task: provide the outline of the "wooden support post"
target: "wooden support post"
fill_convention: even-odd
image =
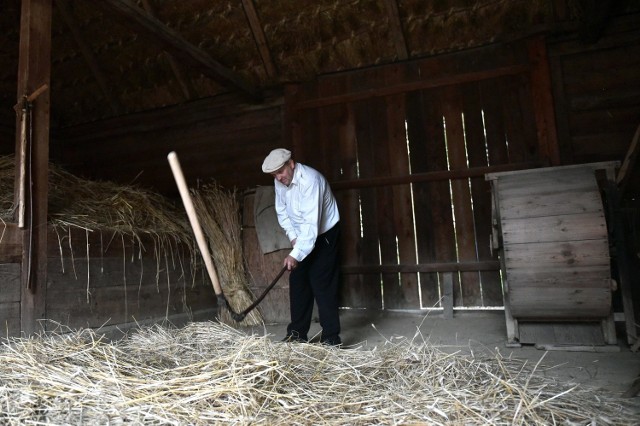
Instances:
[[[503,299],[507,336],[507,340],[505,344],[508,347],[521,347],[519,340],[520,338],[518,320],[514,318],[511,312],[509,293],[509,287],[506,270],[504,255],[500,255],[500,266],[503,278],[502,286],[503,294]],[[490,181],[492,191],[492,222],[496,228],[497,236],[502,234],[499,214],[500,208],[499,204],[498,189],[499,184],[497,179],[490,175],[486,175],[485,179]],[[503,245],[499,236],[494,243],[492,242],[494,251]]]
[[[546,43],[544,37],[537,37],[529,42],[528,48],[531,67],[531,87],[533,98],[540,153],[540,158],[547,162],[552,166],[556,166],[560,165],[560,156],[557,137],[557,133],[549,62],[546,47]]]
[[[21,11],[20,40],[17,91],[18,104],[29,102],[30,117],[26,131],[27,137],[22,137],[20,116],[17,120],[16,152],[21,152],[22,143],[26,144],[24,148],[27,154],[22,160],[16,155],[16,170],[25,170],[24,189],[25,212],[24,221],[25,226],[22,252],[21,307],[21,329],[24,334],[31,335],[38,327],[38,320],[46,317],[47,226],[48,172],[50,112],[50,72],[52,0],[23,0]],[[16,184],[16,194],[21,192],[18,184],[20,180],[17,175]]]
[[[442,274],[442,286],[443,294],[442,298],[443,314],[444,319],[453,319],[453,272],[447,272]]]
[[[299,96],[302,89],[301,85],[297,84],[286,84],[284,90],[285,104],[283,122],[283,137],[282,146],[291,149],[294,157],[296,161],[305,162],[305,158],[304,154],[302,130],[300,122],[300,112],[291,107],[298,103]]]
[[[607,169],[607,181],[605,190],[609,212],[609,234],[614,243],[615,249],[615,259],[617,266],[619,278],[618,283],[620,287],[625,320],[626,340],[629,345],[633,345],[638,339],[638,330],[635,318],[632,290],[632,280],[630,264],[627,251],[626,234],[624,228],[624,222],[621,216],[620,209],[620,196],[618,188],[615,181],[614,171],[611,169]]]

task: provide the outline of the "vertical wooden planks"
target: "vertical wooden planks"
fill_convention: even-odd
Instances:
[[[362,235],[358,252],[360,264],[373,265],[380,263],[378,232],[377,194],[375,188],[363,188],[360,192],[360,199],[361,229]],[[374,161],[373,153],[375,144],[373,139],[372,116],[372,107],[369,101],[361,101],[353,104],[355,123],[355,131],[357,143],[357,152],[360,178],[366,178],[375,176]],[[382,293],[381,276],[377,274],[362,275],[362,284],[366,289],[357,307],[382,308]]]
[[[480,95],[479,84],[474,82],[462,86],[463,100],[463,107],[465,134],[469,167],[479,167],[488,166],[488,162],[481,100]],[[490,184],[482,177],[470,179],[473,207],[474,227],[478,260],[497,260],[497,254],[492,254],[490,246],[490,236],[492,231],[491,218],[491,200],[488,196],[491,192]],[[502,291],[499,271],[482,271],[480,275],[481,298],[482,306],[502,306]]]
[[[319,119],[317,110],[309,109],[298,110],[296,115],[299,121],[300,128],[297,135],[298,138],[292,146],[292,155],[295,160],[309,165],[317,169],[322,172],[323,166],[319,161],[318,149],[322,147],[318,145],[319,135]],[[317,87],[307,84],[302,86],[298,99],[303,100],[317,95]]]
[[[451,181],[452,194],[451,199],[454,213],[457,254],[458,261],[474,261],[478,259],[475,248],[475,238],[470,188],[468,179],[455,179]],[[447,100],[443,105],[449,165],[452,170],[467,169],[467,160],[464,127],[462,115],[462,98],[458,87],[451,86],[444,89]],[[460,274],[461,280],[460,293],[456,297],[458,305],[475,306],[481,305],[481,294],[479,284],[479,276],[477,272],[463,272]]]
[[[377,227],[380,256],[380,263],[385,264],[398,264],[397,246],[394,222],[393,189],[389,186],[380,186],[375,189],[376,197]],[[388,143],[388,124],[386,120],[387,106],[384,98],[376,98],[370,101],[371,106],[370,125],[372,129],[373,157],[373,168],[376,176],[389,176],[391,172],[387,147]],[[382,273],[382,279],[384,308],[388,307],[387,303],[395,304],[396,298],[400,297],[400,288],[399,273]]]
[[[342,146],[344,142],[341,138],[342,135],[341,130],[347,118],[347,111],[346,104],[339,103],[319,108],[317,111],[317,127],[315,130],[317,137],[316,143],[308,146],[311,150],[308,161],[312,162],[315,166],[329,181],[333,181],[341,179],[340,157],[336,153],[336,149]],[[347,85],[344,77],[334,78],[326,78],[318,82],[317,87],[317,92],[319,97],[327,97],[344,92]]]
[[[411,173],[422,173],[430,170],[431,161],[428,146],[444,146],[441,114],[432,102],[424,98],[422,92],[417,91],[407,94],[407,130],[409,142]],[[436,248],[434,242],[434,214],[432,202],[433,183],[417,182],[412,185],[414,198],[414,205],[417,253],[419,263],[427,263],[436,259]],[[440,292],[438,280],[438,273],[420,273],[421,306],[434,307],[440,305]]]
[[[397,241],[397,262],[401,264],[416,264],[416,252],[411,188],[410,184],[392,186],[393,219],[394,231]],[[390,170],[390,174],[396,176],[405,176],[409,174],[409,159],[407,145],[405,98],[404,94],[386,97],[388,132],[388,154]],[[395,293],[394,302],[385,303],[390,309],[419,309],[420,305],[417,277],[417,273],[400,273],[400,286]]]
[[[503,77],[499,79],[499,92],[502,102],[502,111],[505,128],[505,133],[508,152],[508,158],[511,163],[523,162],[527,159],[526,150],[526,145],[522,127],[522,111],[520,110],[519,93],[519,78],[517,77]]]
[[[433,257],[422,260],[420,262],[456,262],[456,255],[454,225],[451,203],[451,194],[448,180],[424,183],[425,202],[430,212],[430,217],[421,218],[416,211],[416,227],[424,229],[427,227],[431,228],[433,251]],[[427,141],[425,139],[427,171],[436,171],[447,170],[448,167],[443,116],[443,92],[441,88],[422,91]],[[436,296],[435,290],[426,287],[427,283],[421,284],[423,296]],[[454,274],[453,281],[454,289],[458,287],[458,274]],[[422,304],[426,306],[434,306],[426,300]],[[439,286],[437,290],[438,298],[442,293]],[[441,287],[440,276],[438,282]]]
[[[505,121],[502,112],[502,107],[500,99],[497,95],[500,91],[500,80],[496,78],[479,82],[480,94],[482,102],[488,159],[489,165],[496,165],[507,164],[509,161],[509,157],[506,136]]]
[[[440,305],[442,274],[456,270],[456,262],[496,262],[489,245],[492,228],[489,184],[481,178],[467,178],[481,168],[536,160],[538,153],[530,76],[527,70],[529,56],[523,43],[485,50],[486,56],[475,53],[448,55],[408,64],[380,67],[339,75],[326,76],[309,85],[299,99],[298,111],[305,134],[312,133],[304,142],[305,155],[332,181],[341,183],[337,194],[344,222],[350,228],[343,244],[349,283],[343,290],[343,300],[352,300],[358,308],[377,300],[386,309],[413,309]],[[500,271],[469,271],[466,267],[464,272],[452,274],[454,306],[499,306],[502,302]],[[394,267],[436,264],[450,263],[437,272],[419,273],[398,272]],[[372,293],[358,300],[355,291],[361,286],[369,291],[375,287],[378,298]],[[414,180],[410,174],[436,172]],[[482,71],[479,76],[470,76],[472,71]],[[392,267],[379,269],[377,264]],[[448,170],[456,177],[450,180]]]
[[[355,265],[359,263],[360,253],[362,242],[360,231],[361,227],[360,210],[360,191],[355,189],[348,189],[334,193],[339,205],[341,218],[342,262],[347,265]],[[345,179],[356,179],[358,174],[357,140],[356,135],[355,116],[352,104],[347,104],[345,117],[340,129],[340,143],[339,151],[340,169]],[[342,275],[341,306],[368,306],[368,302],[360,300],[362,296],[369,294],[364,285],[364,281],[362,275]]]
[[[346,103],[340,103],[323,107],[318,110],[319,126],[319,135],[318,148],[322,152],[316,152],[313,158],[322,157],[322,172],[329,181],[357,178],[357,145],[353,109],[351,105]],[[341,248],[342,264],[353,265],[358,263],[358,248],[361,243],[360,238],[360,231],[359,194],[357,190],[333,191],[338,204],[341,217]],[[363,287],[362,275],[343,275],[340,305],[351,307],[368,307],[368,302],[363,297],[367,298],[368,290]],[[330,96],[345,92],[350,84],[349,79],[344,77],[325,78],[318,83],[318,93],[320,97]]]

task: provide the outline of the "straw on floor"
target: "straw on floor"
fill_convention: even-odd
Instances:
[[[270,424],[321,424],[538,425],[625,425],[640,423],[640,410],[610,396],[546,378],[538,373],[542,366],[494,355],[484,358],[442,352],[418,335],[411,339],[391,340],[386,344],[371,350],[361,348],[343,349],[313,344],[273,342],[268,336],[249,335],[218,322],[192,323],[181,329],[154,327],[139,330],[127,338],[114,342],[103,341],[91,330],[82,330],[64,334],[9,340],[0,351],[0,421],[4,424],[118,424],[149,425]]]

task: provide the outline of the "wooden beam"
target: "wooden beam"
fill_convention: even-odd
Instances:
[[[83,34],[79,31],[69,7],[67,0],[55,0],[57,9],[63,22],[71,32],[74,40],[80,49],[82,55],[99,87],[102,94],[105,98],[114,113],[118,114],[120,109],[107,86],[106,80],[93,52],[86,42]]]
[[[29,138],[23,138],[19,130],[16,136],[16,152],[20,152],[20,148],[23,142],[27,142],[26,164],[17,164],[17,171],[22,166],[26,167],[27,204],[22,256],[21,303],[21,328],[23,333],[32,335],[38,328],[38,320],[46,317],[47,235],[47,214],[50,112],[50,100],[51,42],[52,0],[22,0],[17,92],[18,105],[28,106],[30,110],[30,120],[28,124]],[[17,129],[21,128],[20,118],[17,119]],[[38,91],[38,96],[33,95]]]
[[[431,272],[467,272],[500,270],[500,265],[499,261],[490,260],[488,261],[455,262],[438,262],[419,264],[393,264],[371,265],[346,265],[341,268],[342,273],[347,274],[375,274]]]
[[[298,110],[322,107],[339,103],[355,102],[378,97],[382,97],[399,93],[428,89],[494,78],[509,75],[513,75],[522,74],[530,71],[530,66],[525,64],[521,64],[492,69],[471,72],[467,73],[414,81],[399,84],[367,89],[359,91],[321,98],[306,100],[296,104],[294,108]]]
[[[389,22],[389,31],[392,37],[398,59],[405,60],[409,58],[409,55],[403,31],[398,7],[397,0],[384,0],[385,8],[386,6]]]
[[[347,180],[331,182],[331,186],[334,191],[361,188],[408,184],[410,183],[456,179],[467,179],[471,177],[480,177],[490,173],[505,172],[510,171],[531,169],[540,167],[540,163],[513,163],[509,164],[481,167],[476,167],[454,170],[436,171],[432,172],[416,173],[409,175]]]
[[[166,58],[175,77],[182,90],[186,100],[189,100],[196,97],[196,92],[190,80],[185,79],[182,67],[175,59],[170,53],[165,51],[164,53]],[[148,0],[142,0],[142,5],[146,12],[155,17],[156,14],[152,6]]]
[[[135,32],[142,33],[155,39],[174,55],[185,59],[200,66],[205,74],[225,86],[239,90],[255,100],[261,100],[262,96],[258,89],[246,81],[242,76],[221,64],[206,52],[185,40],[175,31],[128,0],[94,0],[95,4],[107,6],[125,19],[124,23],[128,25]]]
[[[254,4],[253,0],[242,0],[243,8],[251,29],[257,47],[262,59],[268,79],[273,79],[277,77],[277,71],[270,52],[263,29]]]
[[[558,142],[552,86],[549,61],[544,37],[540,36],[535,38],[528,43],[528,52],[531,65],[531,89],[534,106],[534,110],[540,154],[540,158],[547,162],[551,166],[560,166],[560,152]]]
[[[616,178],[616,182],[619,188],[621,198],[624,198],[625,194],[632,171],[636,169],[637,158],[640,151],[640,124],[636,130],[624,160]]]

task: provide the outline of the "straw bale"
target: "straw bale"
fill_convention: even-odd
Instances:
[[[540,374],[543,364],[533,365],[495,353],[483,356],[445,353],[421,337],[391,339],[379,347],[367,350],[364,346],[342,349],[316,344],[275,342],[268,336],[251,335],[217,322],[191,323],[180,329],[157,326],[141,328],[123,340],[108,342],[90,329],[7,340],[0,349],[0,419],[3,424],[131,424],[135,425],[186,424],[373,424],[534,425],[639,424],[640,410],[631,402],[568,383],[559,383]]]

